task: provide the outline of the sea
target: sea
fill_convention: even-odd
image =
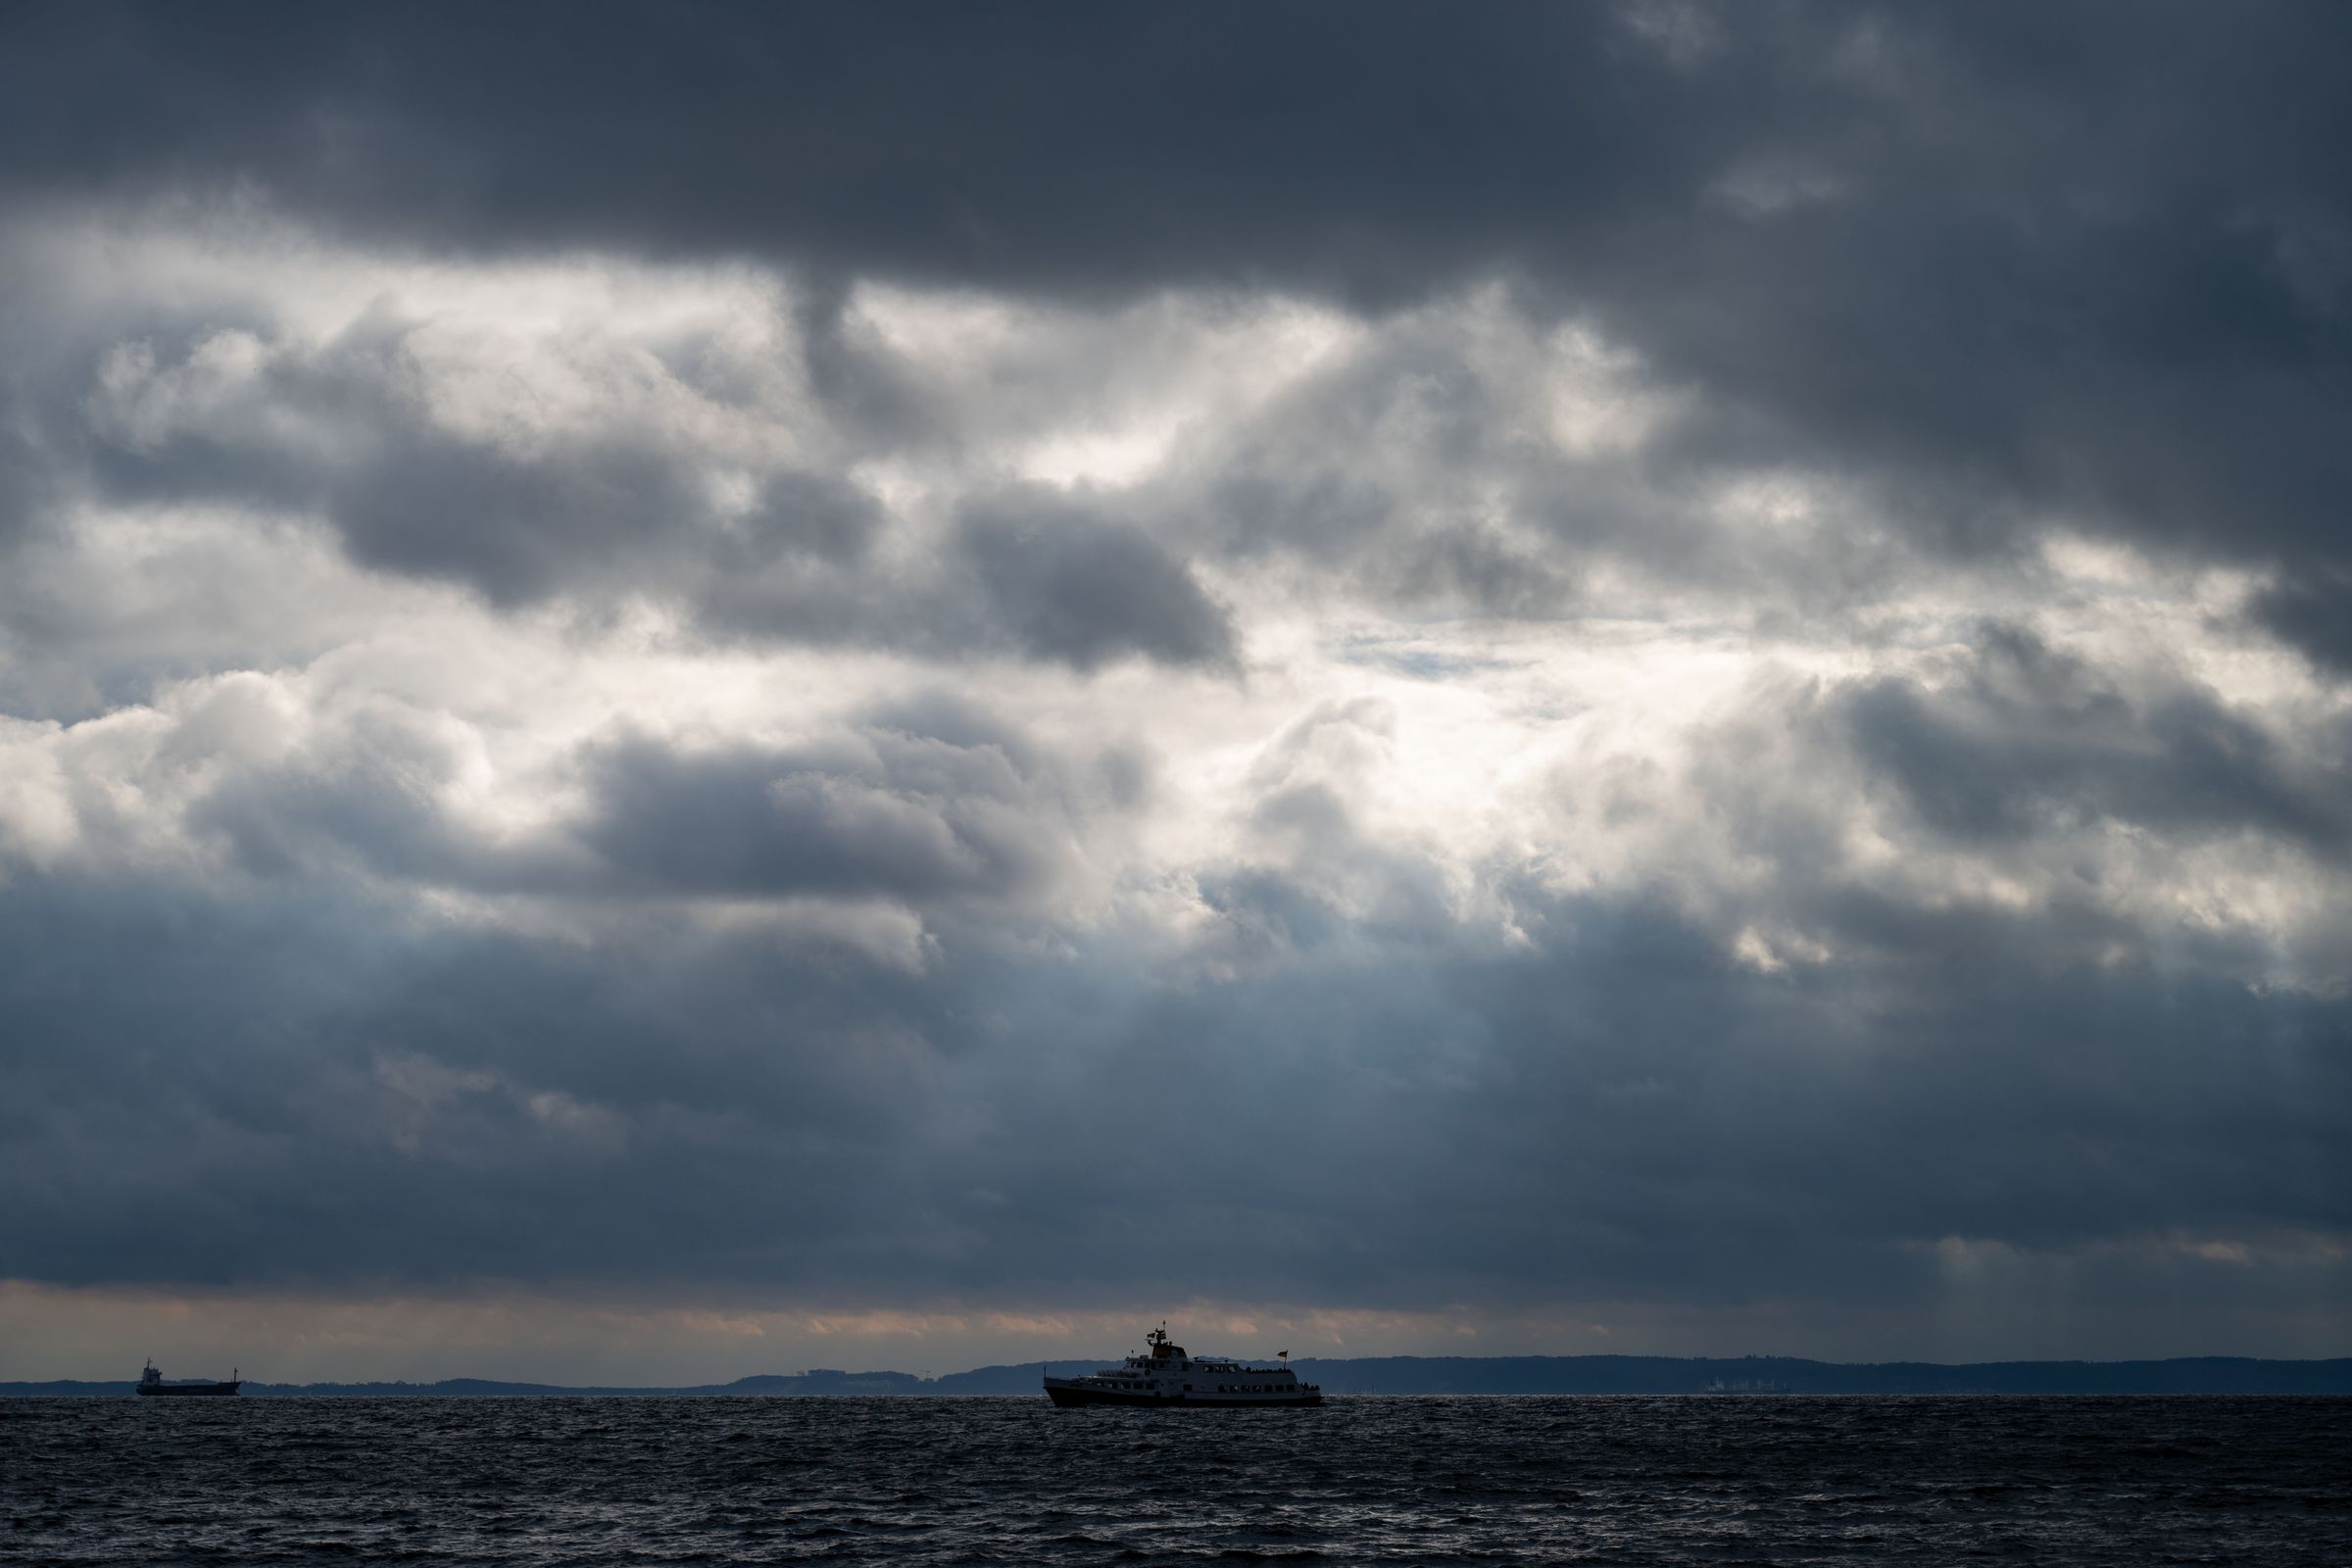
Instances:
[[[314,1397],[0,1399],[0,1561],[70,1564],[391,1562],[577,1564],[892,1563],[1714,1563],[2352,1564],[2352,1398],[2269,1396],[1338,1397],[1310,1410],[1053,1409],[1044,1398]]]

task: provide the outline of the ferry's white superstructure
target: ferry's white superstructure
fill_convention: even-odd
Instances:
[[[1044,1377],[1044,1388],[1054,1404],[1174,1405],[1215,1407],[1292,1407],[1321,1403],[1320,1386],[1301,1383],[1287,1365],[1255,1366],[1227,1359],[1194,1358],[1169,1341],[1164,1325],[1149,1337],[1150,1350],[1089,1376],[1071,1378]]]

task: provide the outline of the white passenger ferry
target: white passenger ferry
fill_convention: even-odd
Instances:
[[[1149,1352],[1127,1357],[1120,1366],[1074,1378],[1044,1377],[1044,1389],[1055,1405],[1114,1404],[1119,1405],[1232,1407],[1319,1405],[1323,1396],[1318,1385],[1301,1383],[1287,1365],[1253,1366],[1231,1360],[1190,1357],[1184,1348],[1171,1343],[1163,1325],[1149,1336]]]

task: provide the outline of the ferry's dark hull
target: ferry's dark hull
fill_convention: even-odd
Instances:
[[[1049,1385],[1045,1390],[1055,1406],[1111,1405],[1161,1408],[1170,1407],[1235,1409],[1292,1408],[1320,1404],[1322,1396],[1318,1393],[1290,1397],[1256,1399],[1201,1397],[1178,1395],[1165,1396],[1137,1392],[1065,1388]]]
[[[139,1385],[135,1392],[141,1396],[221,1396],[238,1395],[241,1380],[212,1384],[151,1385]]]

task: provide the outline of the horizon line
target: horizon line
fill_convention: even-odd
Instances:
[[[2277,1372],[2352,1370],[2352,1355],[2290,1358],[2218,1354],[2117,1358],[2027,1358],[1951,1362],[1921,1360],[1844,1361],[1753,1352],[1720,1356],[1642,1355],[1620,1352],[1584,1352],[1571,1354],[1297,1356],[1290,1364],[1392,1370],[1472,1368],[1489,1371],[1617,1364],[1621,1368],[1776,1368],[1790,1372],[1808,1369],[1835,1379],[1958,1376],[1996,1372],[2027,1377],[2078,1371],[2106,1374],[2229,1368]],[[722,1381],[632,1385],[556,1382],[466,1375],[433,1378],[316,1378],[294,1383],[248,1377],[237,1381],[253,1390],[437,1390],[476,1386],[510,1392],[612,1396],[715,1394],[754,1385],[882,1383],[888,1387],[845,1392],[874,1394],[938,1390],[950,1394],[1020,1393],[1019,1389],[942,1389],[942,1384],[999,1383],[1062,1366],[1118,1360],[1118,1356],[1072,1356],[992,1363],[934,1375],[882,1368],[810,1367],[789,1372],[753,1372]],[[1826,1394],[1874,1392],[1863,1388],[1801,1388],[1766,1377],[1726,1384],[1719,1378],[1698,1389],[1593,1389],[1586,1392]],[[36,1396],[41,1391],[129,1389],[135,1379],[0,1378],[0,1395]],[[1489,1388],[1426,1392],[1509,1393],[1513,1390]],[[1580,1392],[1572,1389],[1524,1389],[1528,1394]],[[2191,1394],[2195,1389],[2176,1387],[2147,1392]],[[2352,1375],[2341,1388],[2317,1392],[2352,1392]],[[203,1382],[208,1379],[172,1379],[173,1383]],[[1971,1392],[1962,1388],[1916,1392]],[[2088,1392],[2131,1392],[2120,1388]]]

